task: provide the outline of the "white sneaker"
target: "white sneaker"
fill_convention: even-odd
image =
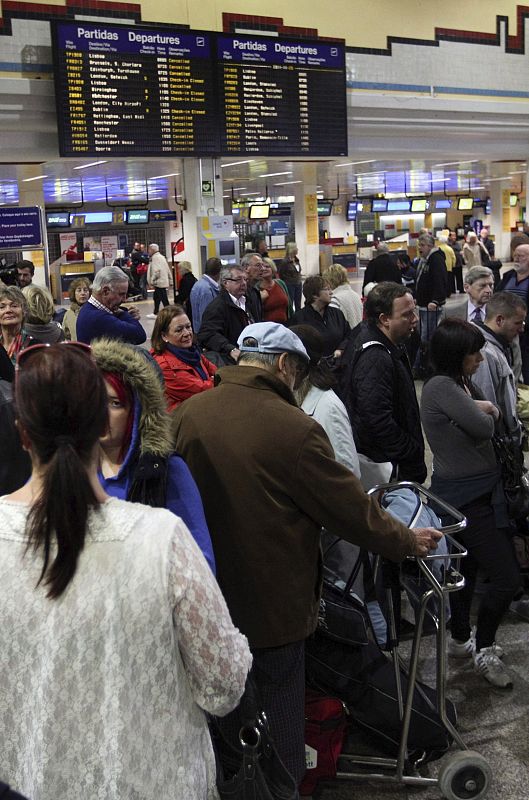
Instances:
[[[451,637],[449,638],[448,645],[448,655],[455,658],[465,658],[473,655],[475,651],[475,628],[472,628],[470,638],[465,642],[461,642]]]
[[[450,637],[448,644],[448,655],[455,658],[463,658],[474,655],[476,646],[476,628],[474,625],[471,629],[470,638],[465,642],[460,642]],[[504,657],[504,649],[499,645],[494,642],[491,647],[494,651],[496,655],[500,659]]]
[[[156,319],[157,317],[157,315],[153,313],[149,314],[147,314],[146,317],[148,319]]]
[[[473,656],[474,666],[475,671],[486,679],[490,683],[495,686],[502,688],[512,688],[513,683],[504,665],[498,655],[496,646],[492,645],[491,647],[482,648],[479,652],[475,652]]]

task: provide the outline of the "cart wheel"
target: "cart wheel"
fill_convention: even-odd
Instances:
[[[456,752],[440,769],[438,780],[439,787],[442,794],[448,800],[480,800],[486,796],[492,780],[492,771],[487,761],[480,753],[470,750]]]

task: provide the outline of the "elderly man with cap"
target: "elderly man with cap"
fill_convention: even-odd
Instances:
[[[323,428],[297,407],[292,391],[305,374],[310,360],[300,338],[280,324],[267,322],[248,325],[238,337],[239,363],[219,370],[220,384],[213,390],[191,398],[174,413],[175,448],[184,457],[200,489],[217,562],[217,577],[235,624],[248,638],[254,658],[253,671],[282,760],[299,781],[304,773],[304,641],[316,628],[321,584],[320,528],[399,562],[408,554],[424,555],[440,537],[431,528],[411,531],[381,510],[376,501],[366,496],[357,478],[337,461]],[[227,733],[236,735],[240,726],[236,711],[222,722]]]

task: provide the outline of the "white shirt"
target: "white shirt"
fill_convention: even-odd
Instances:
[[[474,322],[474,316],[475,312],[478,307],[474,305],[472,301],[469,298],[467,309],[467,321]],[[485,321],[486,309],[486,305],[479,307],[481,312],[481,321]]]
[[[246,307],[246,299],[245,295],[243,295],[239,298],[237,298],[230,293],[229,294],[229,295],[233,303],[241,308],[245,311]]]
[[[89,515],[86,541],[72,582],[58,600],[47,600],[45,586],[35,588],[42,564],[42,552],[26,551],[25,526],[29,506],[0,498],[0,654],[0,776],[7,776],[11,786],[33,800],[95,800],[158,800],[165,797],[189,800],[217,800],[214,757],[203,709],[222,716],[235,706],[242,693],[251,658],[245,639],[233,626],[222,595],[207,564],[183,522],[170,512],[112,498]]]

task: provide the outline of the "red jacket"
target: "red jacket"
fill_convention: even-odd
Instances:
[[[192,395],[213,388],[213,376],[218,368],[202,355],[201,360],[202,367],[209,377],[204,381],[193,368],[179,359],[167,350],[161,354],[151,353],[161,369],[164,377],[168,411],[171,411]]]

